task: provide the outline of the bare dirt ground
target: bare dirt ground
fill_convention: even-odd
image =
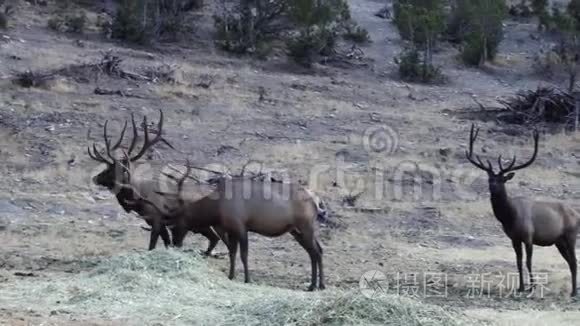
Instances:
[[[350,2],[354,18],[370,31],[373,43],[363,47],[367,64],[346,68],[319,65],[311,74],[279,57],[266,62],[228,56],[207,46],[183,47],[165,46],[155,49],[131,48],[91,35],[79,38],[46,30],[47,8],[20,7],[10,29],[0,34],[0,289],[34,278],[49,279],[88,271],[105,258],[129,251],[145,251],[148,235],[138,218],[124,213],[111,194],[90,184],[90,178],[102,169],[86,155],[87,131],[92,126],[91,138],[100,142],[99,130],[107,118],[118,128],[131,112],[157,120],[159,108],[164,109],[166,136],[180,151],[158,146],[149,163],[157,167],[170,162],[179,167],[187,156],[198,165],[215,164],[237,171],[250,159],[269,169],[289,172],[294,179],[305,180],[326,201],[341,229],[321,228],[328,287],[338,289],[358,288],[363,273],[376,270],[386,274],[392,291],[397,280],[420,287],[415,299],[444,307],[460,308],[469,316],[501,325],[513,325],[522,321],[529,325],[578,325],[580,305],[569,298],[570,276],[567,266],[554,247],[534,248],[534,272],[547,275],[546,290],[529,298],[505,294],[513,284],[501,279],[516,272],[514,254],[490,208],[485,174],[467,163],[463,156],[471,122],[480,124],[487,155],[528,157],[532,148],[530,132],[516,126],[500,125],[477,114],[473,96],[486,105],[495,105],[498,97],[514,95],[515,91],[550,84],[533,73],[530,62],[543,41],[529,36],[538,34],[534,22],[506,21],[506,37],[496,62],[481,70],[463,67],[456,59],[454,50],[446,48],[437,55],[450,82],[435,86],[411,85],[395,80],[393,57],[403,45],[391,23],[372,15],[383,6],[382,1],[363,0]],[[519,173],[509,185],[510,193],[563,200],[573,203],[580,197],[580,181],[573,174],[578,168],[578,136],[561,133],[541,134],[540,154],[534,166]],[[255,283],[300,291],[306,286],[309,266],[306,253],[288,236],[272,239],[252,235],[250,242],[250,265]],[[108,48],[124,59],[122,68],[142,73],[166,63],[178,70],[178,84],[133,81],[102,75],[97,79],[63,75],[46,87],[25,89],[10,83],[14,73],[26,70],[46,71],[99,60]],[[124,321],[47,313],[26,305],[0,299],[0,323],[8,325],[73,324],[120,325]],[[370,151],[364,137],[383,125],[390,131],[386,151]],[[445,274],[444,297],[423,295],[423,279]],[[487,274],[492,285],[479,298],[468,297],[474,286],[468,277]],[[186,250],[202,250],[207,243],[198,235],[188,235]],[[228,259],[208,258],[209,264],[225,275]],[[125,91],[125,96],[93,94],[96,87]],[[344,206],[343,197],[363,191],[354,208]],[[410,171],[410,178],[396,179],[404,171]],[[415,183],[423,193],[417,196],[412,187]],[[201,84],[211,78],[214,82],[207,88]],[[222,243],[216,251],[226,252]],[[417,283],[411,274],[418,273]]]

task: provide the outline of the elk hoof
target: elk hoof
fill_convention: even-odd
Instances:
[[[309,292],[310,292],[314,291],[316,286],[314,285],[310,285],[307,290]]]
[[[573,297],[576,297],[577,293],[577,292],[575,289],[573,292],[572,290],[571,297],[575,298]]]
[[[321,290],[327,289],[326,288],[324,284],[320,284],[319,287],[320,291]]]
[[[525,292],[526,291],[524,286],[520,286],[517,291],[518,292]]]

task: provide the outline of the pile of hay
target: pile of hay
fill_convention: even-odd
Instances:
[[[29,307],[35,311],[48,314],[52,311],[65,312],[80,319],[122,320],[126,323],[139,325],[158,323],[165,325],[190,325],[194,324],[213,325],[366,325],[374,324],[387,325],[473,325],[475,321],[469,320],[457,312],[395,296],[386,296],[374,299],[365,298],[357,291],[345,291],[327,290],[310,293],[242,283],[228,280],[223,273],[211,269],[202,257],[174,250],[157,250],[143,253],[132,253],[111,258],[97,266],[93,271],[54,279],[28,279],[0,287],[0,307],[11,309],[25,309]]]

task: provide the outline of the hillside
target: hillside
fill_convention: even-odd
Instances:
[[[531,129],[497,122],[492,111],[483,112],[476,101],[487,107],[499,107],[498,100],[541,85],[563,86],[534,72],[533,56],[548,42],[537,30],[535,21],[510,18],[504,23],[506,34],[495,61],[480,69],[467,67],[457,60],[458,50],[444,45],[435,57],[449,81],[435,85],[409,84],[398,80],[394,59],[404,45],[391,21],[373,15],[385,4],[376,0],[349,1],[353,18],[369,31],[372,43],[360,46],[363,56],[343,64],[316,64],[310,71],[277,54],[267,61],[227,54],[215,48],[209,38],[212,25],[210,4],[199,15],[195,41],[146,47],[129,45],[103,38],[96,30],[97,13],[88,9],[89,27],[84,36],[53,32],[46,25],[55,8],[19,1],[8,30],[0,30],[0,291],[0,325],[105,325],[278,324],[503,325],[578,325],[580,304],[569,297],[571,273],[555,247],[534,247],[535,274],[548,276],[545,290],[528,298],[512,296],[517,271],[512,246],[490,208],[487,176],[464,159],[472,122],[481,127],[479,147],[491,158],[516,156],[524,161],[533,151]],[[169,164],[181,169],[187,158],[198,166],[239,172],[247,161],[255,161],[250,170],[273,170],[275,175],[305,182],[328,204],[331,219],[340,227],[320,226],[328,291],[306,294],[310,264],[304,250],[288,235],[273,239],[251,234],[249,260],[254,284],[244,285],[240,263],[236,281],[227,280],[227,249],[220,243],[217,257],[202,259],[196,253],[208,245],[201,235],[188,234],[184,251],[164,249],[160,242],[155,252],[146,252],[149,233],[140,227],[146,224],[133,214],[125,214],[112,194],[92,184],[91,178],[103,169],[86,154],[87,144],[103,144],[101,129],[107,118],[115,136],[132,113],[155,123],[163,109],[165,136],[177,150],[160,145],[144,161],[157,172]],[[577,157],[580,153],[577,134],[554,130],[541,134],[538,158],[532,166],[518,172],[507,188],[510,193],[564,201],[574,204],[580,197]],[[388,282],[383,283],[384,298],[367,298],[359,288],[372,270],[384,273]],[[28,89],[13,82],[16,76],[26,71],[55,75],[50,81]],[[119,69],[135,74],[137,78],[107,73],[99,64],[107,53],[120,58]],[[475,287],[483,276],[489,289],[473,297]],[[353,208],[344,200],[359,194]],[[435,277],[445,277],[444,285],[436,283]]]

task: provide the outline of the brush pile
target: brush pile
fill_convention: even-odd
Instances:
[[[518,92],[515,96],[499,101],[504,107],[507,112],[501,116],[501,120],[509,123],[524,124],[533,124],[545,122],[552,123],[568,123],[574,120],[575,116],[575,100],[574,96],[566,92],[556,88],[544,87],[539,87],[535,90],[527,90]]]

